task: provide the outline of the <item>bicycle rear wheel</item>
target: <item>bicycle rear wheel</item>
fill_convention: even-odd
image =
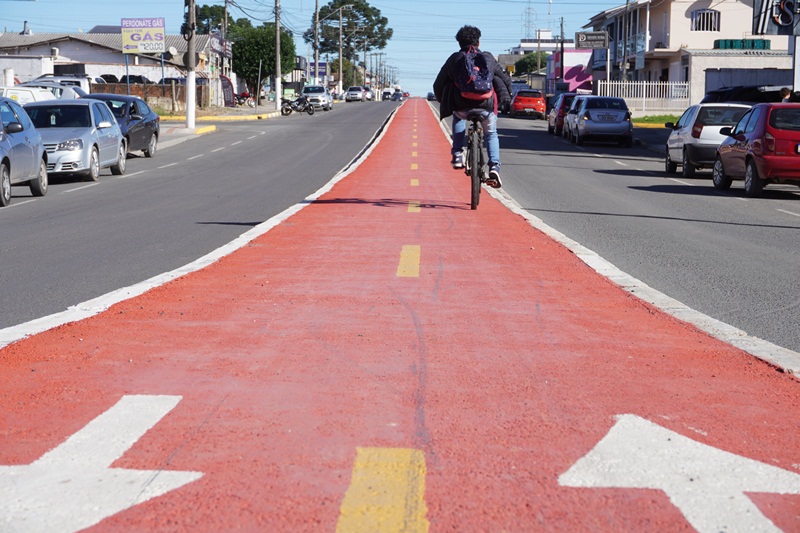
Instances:
[[[470,170],[471,184],[471,209],[476,210],[479,203],[481,187],[481,183],[480,179],[482,170],[481,165],[481,152],[480,137],[478,133],[474,131],[469,136],[468,162]]]

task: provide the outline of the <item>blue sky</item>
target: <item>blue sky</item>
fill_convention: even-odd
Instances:
[[[624,1],[552,0],[370,0],[370,5],[380,9],[394,31],[394,36],[384,51],[388,64],[397,68],[400,84],[415,95],[426,95],[442,63],[457,47],[454,37],[459,27],[465,24],[475,25],[482,30],[482,48],[498,55],[517,45],[522,37],[535,38],[536,29],[552,29],[555,36],[560,32],[560,18],[564,18],[566,37],[573,37],[591,17],[601,11],[624,3]],[[0,27],[5,31],[20,32],[26,19],[33,31],[39,33],[88,31],[96,25],[119,25],[121,18],[164,17],[168,33],[177,34],[183,17],[184,1],[178,0],[0,0]],[[311,24],[315,7],[315,0],[281,0],[282,23],[299,37]],[[263,21],[274,20],[274,0],[236,0],[249,14],[231,7],[231,17],[238,18],[249,15],[257,25]],[[309,56],[309,49],[300,36],[296,41],[297,55]],[[197,0],[198,5],[224,5],[224,0]],[[320,0],[321,6],[329,0]]]

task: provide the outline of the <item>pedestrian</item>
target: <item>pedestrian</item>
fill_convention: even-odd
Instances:
[[[782,102],[786,102],[790,101],[791,96],[793,92],[787,87],[785,87],[780,90],[780,94],[781,100]]]
[[[509,105],[511,98],[511,79],[490,53],[479,49],[481,32],[477,27],[466,25],[457,31],[456,38],[460,49],[449,57],[441,68],[433,86],[435,96],[440,105],[440,118],[444,119],[452,115],[452,132],[451,165],[456,169],[465,167],[463,150],[465,145],[467,116],[471,113],[480,114],[489,161],[489,176],[486,182],[490,187],[499,188],[503,185],[500,179],[500,149],[496,126],[498,106]],[[465,97],[459,87],[460,71],[464,69],[465,58],[478,54],[483,56],[492,86],[491,94],[485,99],[476,99]]]

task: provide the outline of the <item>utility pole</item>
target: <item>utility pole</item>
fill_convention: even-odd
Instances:
[[[560,43],[561,47],[560,76],[561,82],[564,82],[565,62],[564,39],[564,20],[561,16],[561,32]]]
[[[622,59],[622,64],[621,81],[627,81],[628,57],[627,58],[628,53],[629,25],[629,0],[626,0],[625,17],[623,26],[624,32],[624,41]]]
[[[195,126],[196,100],[196,58],[195,41],[196,19],[195,0],[185,0],[185,6],[187,10],[186,24],[184,27],[183,37],[187,42],[187,51],[184,57],[184,62],[187,69],[186,98],[186,128],[193,130]]]
[[[316,0],[315,7],[315,17],[314,40],[314,49],[315,53],[314,60],[314,84],[319,84],[319,16],[319,0]]]
[[[339,12],[339,57],[337,90],[337,94],[341,98],[343,88],[342,79],[343,74],[342,45],[343,36],[342,33],[342,10],[340,7]]]
[[[282,90],[281,55],[281,51],[280,36],[281,32],[280,21],[280,0],[275,0],[275,15],[276,35],[275,39],[276,47],[276,68],[275,83],[276,105],[278,109],[280,109],[282,94]]]

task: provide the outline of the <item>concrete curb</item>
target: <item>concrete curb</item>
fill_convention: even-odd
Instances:
[[[261,120],[281,116],[277,110],[273,112],[256,114],[250,115],[215,115],[196,117],[196,122],[213,122],[244,121]],[[178,122],[187,120],[185,116],[162,116],[160,120],[167,122]]]

